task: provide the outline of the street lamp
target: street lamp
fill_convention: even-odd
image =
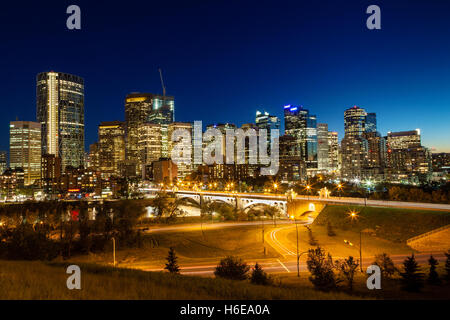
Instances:
[[[115,239],[116,238],[112,237],[113,247],[113,265],[115,268],[116,262],[115,247]]]
[[[296,215],[291,215],[290,218],[295,221],[294,222],[296,227],[296,242],[297,266],[297,276],[300,277],[299,269],[300,270],[299,264],[299,260],[301,255],[299,252],[299,237],[297,220],[295,216]],[[307,211],[300,215],[300,217],[307,215],[306,214],[310,212],[308,211]],[[302,254],[305,253],[304,251]]]
[[[308,192],[308,201],[310,198],[310,194],[311,186],[309,185],[307,185],[306,188]]]
[[[359,246],[360,264],[360,271],[363,272],[362,265],[363,262],[362,257],[362,230],[360,230],[359,233]],[[352,221],[355,220],[357,220],[359,217],[358,212],[351,210],[348,214]],[[348,240],[344,240],[344,243],[349,244],[347,245],[353,246],[353,244],[352,243],[347,241]]]

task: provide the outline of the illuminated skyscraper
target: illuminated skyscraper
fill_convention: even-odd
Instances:
[[[139,172],[140,163],[139,162],[140,157],[138,148],[139,136],[138,132],[140,125],[147,123],[159,124],[162,125],[162,149],[163,157],[168,157],[168,146],[167,125],[174,121],[174,98],[170,96],[162,97],[164,96],[147,93],[133,93],[128,95],[125,100],[125,112],[126,134],[126,160],[136,163],[137,172]]]
[[[139,126],[138,130],[138,134],[139,138],[138,141],[139,163],[142,176],[143,179],[151,178],[152,168],[153,162],[158,161],[162,156],[162,124],[144,123]]]
[[[429,179],[431,172],[431,152],[426,148],[421,145],[421,134],[419,129],[401,132],[389,132],[387,136],[387,151],[388,169],[390,176],[390,180],[397,182],[414,182],[425,181]]]
[[[168,142],[168,146],[169,157],[172,158],[172,161],[178,160],[180,161],[176,161],[177,165],[177,175],[178,179],[183,179],[187,176],[192,173],[193,167],[193,145],[192,141],[193,137],[193,127],[192,123],[175,122],[168,125],[168,136],[169,140]],[[187,141],[176,139],[178,140],[172,142],[173,138],[173,133],[177,130],[185,130],[190,133],[190,139]],[[176,159],[172,157],[172,151],[175,145],[179,145],[181,147],[185,150],[191,150],[191,155],[183,155],[185,154],[178,155],[180,159]],[[185,159],[187,161],[184,163],[180,163]]]
[[[317,160],[317,120],[315,115],[311,115],[308,110],[300,106],[298,107],[289,105],[284,107],[285,133],[287,135],[293,136],[296,140],[296,148],[295,152],[306,164],[307,169],[309,173],[313,173],[317,168],[318,165]]]
[[[317,126],[318,153],[318,170],[325,173],[329,171],[330,171],[329,147],[329,145],[328,139],[329,139],[328,125],[323,123],[319,123]]]
[[[99,164],[99,168],[102,174],[108,176],[112,174],[115,175],[119,175],[119,164],[125,160],[125,126],[123,122],[119,121],[112,121],[108,122],[102,122],[98,128],[98,144]]]
[[[0,176],[8,167],[8,158],[7,151],[0,151]]]
[[[12,121],[10,124],[10,167],[13,169],[18,168],[22,168],[24,173],[24,181],[25,185],[29,185],[40,179],[41,175],[41,127],[40,123],[28,121]]]
[[[70,74],[54,72],[46,72],[37,74],[37,120],[42,124],[42,154],[52,154],[61,157],[63,172],[67,166],[79,167],[84,164],[84,80],[80,77]]]
[[[361,136],[365,132],[366,124],[366,118],[367,114],[365,110],[356,106],[348,109],[344,112],[345,136],[346,137],[350,137]]]
[[[269,137],[271,128],[272,129],[280,129],[280,120],[278,117],[270,115],[269,113],[264,111],[265,112],[256,111],[256,115],[255,122],[256,126],[260,129],[267,129],[268,133],[268,137]]]
[[[335,171],[339,170],[339,147],[338,134],[337,132],[329,131],[328,134],[329,154],[329,160],[330,170]]]
[[[376,113],[367,113],[367,115],[365,121],[365,132],[374,133],[372,132],[377,132],[377,124]]]

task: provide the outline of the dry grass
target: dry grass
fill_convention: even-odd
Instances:
[[[203,278],[184,276],[175,276],[167,273],[151,272],[106,267],[91,265],[80,265],[81,271],[82,290],[67,290],[66,281],[68,276],[65,272],[66,268],[65,264],[45,264],[41,262],[9,261],[0,261],[0,299],[55,299],[59,300],[84,299],[88,300],[109,299],[165,299],[211,300],[216,299],[227,300],[231,299],[244,300],[251,300],[292,299],[296,300],[313,299],[351,299],[356,297],[342,293],[323,293],[310,288],[293,288],[262,286],[257,286],[244,282],[231,281],[220,279]]]

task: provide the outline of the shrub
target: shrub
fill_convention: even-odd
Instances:
[[[247,264],[242,261],[242,259],[230,256],[221,260],[216,268],[214,273],[216,277],[224,278],[234,280],[245,280],[249,277],[247,274],[250,268]]]

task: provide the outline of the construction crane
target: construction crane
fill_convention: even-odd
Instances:
[[[162,71],[159,67],[158,71],[159,69],[160,78],[163,91],[163,106],[165,106],[165,102],[166,90],[164,83],[162,73]]]

